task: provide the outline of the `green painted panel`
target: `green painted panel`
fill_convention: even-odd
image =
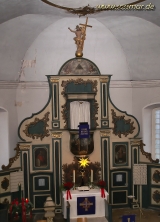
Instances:
[[[44,204],[46,200],[46,198],[50,195],[48,194],[44,195],[36,195],[35,198],[35,208],[44,208]]]
[[[107,157],[108,159],[107,152],[107,140],[102,141],[104,142],[103,148],[104,146],[103,150],[104,149],[103,151],[104,155],[103,159],[104,163],[103,162],[104,168],[104,181],[108,182],[106,181],[108,181],[107,168]],[[108,183],[105,184],[107,184],[106,189],[107,191],[108,189]]]
[[[119,132],[124,133],[129,131],[130,129],[130,124],[129,123],[125,123],[125,120],[123,119],[119,119],[121,120],[117,120],[116,125],[116,126],[115,132],[118,133]]]
[[[59,144],[56,140],[55,145],[55,159],[56,173],[56,202],[59,206],[60,202],[60,184],[59,182],[60,172],[59,165],[60,167],[59,160]]]
[[[137,164],[138,163],[137,156],[137,149],[134,149],[134,164]]]
[[[107,86],[103,85],[103,113],[105,117],[107,112],[106,109],[106,87]]]
[[[69,93],[89,93],[93,92],[92,89],[92,85],[91,83],[81,84],[76,84],[73,82],[71,82],[67,84],[66,91],[64,92]]]
[[[25,198],[26,198],[30,197],[28,195],[28,172],[27,159],[27,155],[25,152],[23,155],[23,159],[24,165],[23,163],[24,171],[23,169],[24,179],[24,188]]]
[[[33,124],[30,125],[28,129],[28,133],[34,135],[32,134],[36,134],[40,135],[46,133],[44,131],[45,127],[45,123],[42,121],[41,121],[37,122],[37,123],[33,125]]]
[[[57,87],[58,86],[54,85],[54,105],[53,103],[54,107],[54,117],[57,118],[57,104],[58,106],[57,101]]]
[[[142,188],[142,207],[144,208],[148,208],[148,198],[149,200],[148,195],[148,186],[147,185],[143,185]],[[146,196],[146,194],[147,194],[147,195]]]

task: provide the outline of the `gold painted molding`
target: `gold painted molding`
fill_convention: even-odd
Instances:
[[[104,77],[106,78],[100,78],[100,82],[105,83],[107,83],[109,81],[109,77]]]
[[[53,132],[55,133],[51,133],[52,138],[62,138],[62,132]]]
[[[133,145],[140,145],[141,141],[139,140],[135,141],[131,141],[130,144]]]
[[[59,82],[59,78],[52,78],[51,76],[50,81],[50,82],[55,83]]]
[[[31,145],[25,144],[19,144],[20,151],[21,150],[29,150],[31,147]]]
[[[111,130],[107,130],[103,131],[100,131],[101,138],[102,137],[110,136],[111,132]]]

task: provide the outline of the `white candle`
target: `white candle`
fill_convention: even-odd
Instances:
[[[91,170],[91,183],[93,183],[93,170]]]
[[[73,170],[73,183],[75,183],[75,170]]]

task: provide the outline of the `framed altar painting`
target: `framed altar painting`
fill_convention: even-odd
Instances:
[[[113,165],[114,167],[118,166],[116,167],[121,166],[128,166],[129,162],[128,164],[128,143],[126,142],[114,142],[112,143],[113,147]]]
[[[49,145],[47,144],[43,144],[45,145],[33,145],[32,148],[32,156],[33,162],[32,167],[33,165],[33,170],[46,170],[50,169],[50,158],[49,160],[50,152]]]
[[[80,140],[79,136],[79,132],[74,132],[70,131],[70,151],[75,155],[88,155],[92,153],[94,149],[94,143],[93,136],[93,132],[90,132],[89,134],[89,138],[81,138]]]

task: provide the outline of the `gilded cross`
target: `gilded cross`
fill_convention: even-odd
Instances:
[[[88,27],[92,28],[93,27],[87,24],[88,22],[88,16],[86,19],[86,23],[84,24],[78,24],[84,27],[84,33],[83,38],[82,49],[83,49],[85,37],[86,35],[86,28]]]
[[[80,207],[81,205],[83,209],[84,207],[85,211],[88,211],[88,207],[89,209],[91,205],[92,207],[93,203],[89,202],[88,198],[84,198],[86,199],[81,203],[80,202]]]

